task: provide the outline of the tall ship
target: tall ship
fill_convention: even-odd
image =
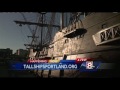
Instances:
[[[47,12],[43,13],[41,13],[41,20],[43,21],[36,23],[24,22],[16,21],[14,22],[21,24],[29,24],[36,25],[40,27],[41,27],[41,35],[39,38],[41,39],[39,43],[35,44],[36,43],[33,43],[37,37],[35,36],[37,32],[33,32],[31,37],[32,37],[32,43],[25,46],[29,46],[30,53],[29,56],[31,58],[52,58],[60,60],[66,59],[67,60],[76,60],[76,58],[94,58],[94,60],[100,60],[104,63],[119,63],[120,49],[120,13],[118,12],[70,12],[69,15],[64,12],[60,13],[60,19],[57,20],[60,21],[60,25],[55,25],[54,21],[55,17],[55,13],[52,14],[51,18],[50,23],[45,23],[44,20],[44,16]],[[60,77],[66,78],[81,77],[107,77],[111,76],[112,77],[116,77],[120,75],[120,71],[119,69],[116,71],[99,71],[94,73],[86,72],[81,72],[78,70],[34,70],[34,74],[35,73],[41,77],[59,78]],[[45,35],[42,36],[43,32],[43,27],[48,27],[47,33],[46,35],[47,37],[44,41],[43,38]],[[51,33],[54,27],[56,30],[54,34]]]

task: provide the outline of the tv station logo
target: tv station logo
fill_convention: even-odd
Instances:
[[[84,61],[86,62],[82,62],[80,67],[80,71],[84,71],[86,72],[89,71],[87,72],[92,71],[97,71],[98,70],[101,63],[101,61]]]
[[[93,65],[93,61],[86,61],[86,69],[94,69],[96,67],[94,66]]]

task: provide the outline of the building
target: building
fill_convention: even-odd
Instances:
[[[16,50],[16,55],[22,56],[26,56],[28,53],[28,51],[23,49],[20,49]]]
[[[14,51],[9,48],[5,48],[7,49],[0,49],[0,57],[2,58],[6,58],[11,56],[13,52]]]

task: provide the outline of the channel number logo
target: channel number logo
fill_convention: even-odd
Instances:
[[[95,66],[93,66],[93,61],[86,61],[86,69],[94,69]]]

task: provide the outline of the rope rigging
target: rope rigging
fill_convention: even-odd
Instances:
[[[29,43],[29,42],[26,37],[26,36],[23,32],[22,26],[20,30],[23,37],[22,36],[23,41]]]
[[[26,22],[27,22],[27,20],[24,14],[21,12],[21,14]],[[31,33],[33,33],[33,32],[30,26],[28,25],[27,25]]]

